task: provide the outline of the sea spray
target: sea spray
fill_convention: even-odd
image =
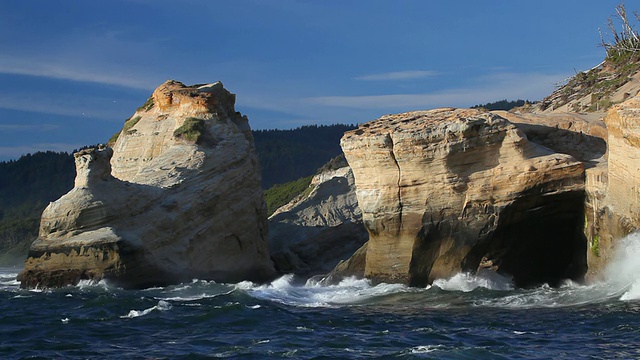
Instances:
[[[326,307],[350,305],[355,305],[374,298],[411,290],[403,284],[387,284],[383,283],[373,286],[368,279],[345,278],[338,284],[325,286],[309,280],[304,286],[294,284],[294,275],[286,275],[269,284],[263,285],[258,285],[248,282],[237,283],[237,288],[247,292],[251,296],[259,299],[273,301],[289,305],[304,307]]]
[[[493,290],[500,290],[504,291],[514,289],[511,279],[491,271],[481,271],[476,274],[462,273],[457,274],[451,278],[447,279],[436,279],[432,284],[443,290],[452,291],[458,291],[469,292],[479,288],[483,288]]]
[[[605,281],[609,285],[609,289],[612,294],[620,294],[620,300],[640,300],[640,233],[636,232],[628,235],[624,238],[619,240],[615,246],[614,255],[613,259],[608,265],[605,271]]]

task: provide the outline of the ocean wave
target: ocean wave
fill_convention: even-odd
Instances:
[[[435,345],[422,345],[413,347],[407,351],[410,353],[413,354],[421,354],[430,353],[438,350],[442,350],[444,347],[444,345],[437,344]]]
[[[399,284],[380,284],[372,286],[369,280],[352,278],[347,278],[335,285],[321,285],[314,282],[308,282],[303,285],[295,285],[293,281],[294,276],[290,274],[278,279],[269,284],[257,285],[250,282],[242,282],[236,285],[237,289],[244,291],[251,296],[263,300],[267,300],[294,306],[307,307],[328,307],[363,303],[365,301],[377,297],[411,290],[406,286]]]
[[[496,290],[505,291],[514,289],[511,279],[491,271],[482,271],[477,274],[461,273],[457,274],[449,279],[436,279],[432,284],[443,290],[450,291],[455,291],[470,292],[476,289],[481,288],[492,290]]]
[[[76,286],[79,290],[84,290],[92,288],[99,288],[103,290],[111,290],[112,288],[108,283],[107,281],[103,279],[99,280],[89,279],[83,279],[85,280],[80,280]]]
[[[172,307],[170,303],[162,300],[160,300],[157,305],[147,309],[139,311],[137,310],[130,310],[128,314],[123,316],[120,316],[120,318],[129,318],[129,319],[143,316],[147,315],[153,311],[167,311],[171,309]]]

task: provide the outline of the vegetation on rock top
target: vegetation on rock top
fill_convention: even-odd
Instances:
[[[150,96],[145,102],[145,103],[138,108],[137,107],[137,112],[145,111],[146,112],[153,108],[154,104],[154,101],[153,96]]]
[[[141,118],[141,116],[134,116],[136,117],[131,117],[125,120],[122,130],[116,133],[108,140],[107,145],[109,146],[113,146],[116,142],[120,134],[124,132],[126,134],[128,134],[131,128],[137,124]]]
[[[586,112],[603,111],[614,105],[613,93],[629,81],[631,77],[640,70],[640,36],[630,23],[624,4],[620,4],[616,9],[616,19],[609,17],[607,25],[611,35],[611,40],[607,41],[601,33],[602,45],[606,52],[605,60],[597,66],[589,70],[578,73],[570,79],[540,103],[540,110],[555,109],[570,103],[570,110],[576,112]],[[639,16],[635,14],[636,20],[640,20]],[[579,101],[587,97],[588,101]]]
[[[194,143],[198,143],[202,136],[206,130],[206,124],[204,120],[196,118],[190,117],[185,120],[183,125],[176,129],[173,133],[174,137],[188,141]]]
[[[313,176],[308,176],[283,184],[279,184],[274,186],[269,189],[264,191],[265,200],[267,207],[268,216],[270,216],[280,207],[288,203],[297,196],[305,192],[309,187]]]

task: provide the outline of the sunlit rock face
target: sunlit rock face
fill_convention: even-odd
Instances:
[[[607,127],[607,170],[604,177],[603,194],[588,205],[588,224],[586,228],[589,239],[589,276],[596,279],[602,276],[602,271],[612,258],[617,241],[632,232],[640,229],[640,96],[636,95],[609,110],[604,119]]]
[[[346,158],[354,173],[357,197],[369,238],[366,250],[364,275],[376,281],[399,282],[422,287],[438,278],[447,278],[461,271],[493,270],[512,277],[517,286],[527,286],[543,283],[554,284],[565,278],[581,280],[586,270],[586,240],[583,234],[584,214],[584,165],[569,155],[560,154],[528,141],[525,135],[506,119],[494,114],[477,110],[446,108],[385,116],[346,133],[340,142]]]
[[[42,216],[39,237],[32,246],[21,279],[23,287],[46,286],[60,286],[77,283],[81,279],[107,279],[127,287],[141,287],[174,283],[195,278],[229,282],[245,280],[262,281],[270,279],[275,273],[268,251],[266,209],[260,185],[259,167],[247,118],[234,110],[235,96],[224,89],[221,83],[187,86],[175,81],[168,81],[154,91],[153,95],[127,122],[111,148],[90,149],[75,154],[77,174],[74,189],[47,207]]]

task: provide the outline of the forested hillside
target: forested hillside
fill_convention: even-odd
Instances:
[[[355,128],[357,126],[336,124],[328,126],[305,126],[291,130],[262,130],[254,131],[254,136],[256,147],[262,170],[263,188],[267,189],[276,184],[280,184],[315,174],[316,170],[336,156],[342,153],[339,142],[344,132]]]
[[[6,254],[6,250],[18,246],[12,252],[26,253],[25,241],[29,243],[36,237],[41,213],[45,206],[51,201],[55,200],[72,188],[75,174],[73,157],[68,153],[45,152],[37,152],[39,153],[23,155],[18,161],[0,162],[0,252],[0,263],[10,263],[15,254]]]
[[[489,110],[503,110],[507,111],[512,109],[516,107],[524,106],[526,104],[532,104],[534,103],[527,100],[520,100],[522,99],[509,101],[505,99],[503,100],[472,106],[472,108],[479,108]]]

